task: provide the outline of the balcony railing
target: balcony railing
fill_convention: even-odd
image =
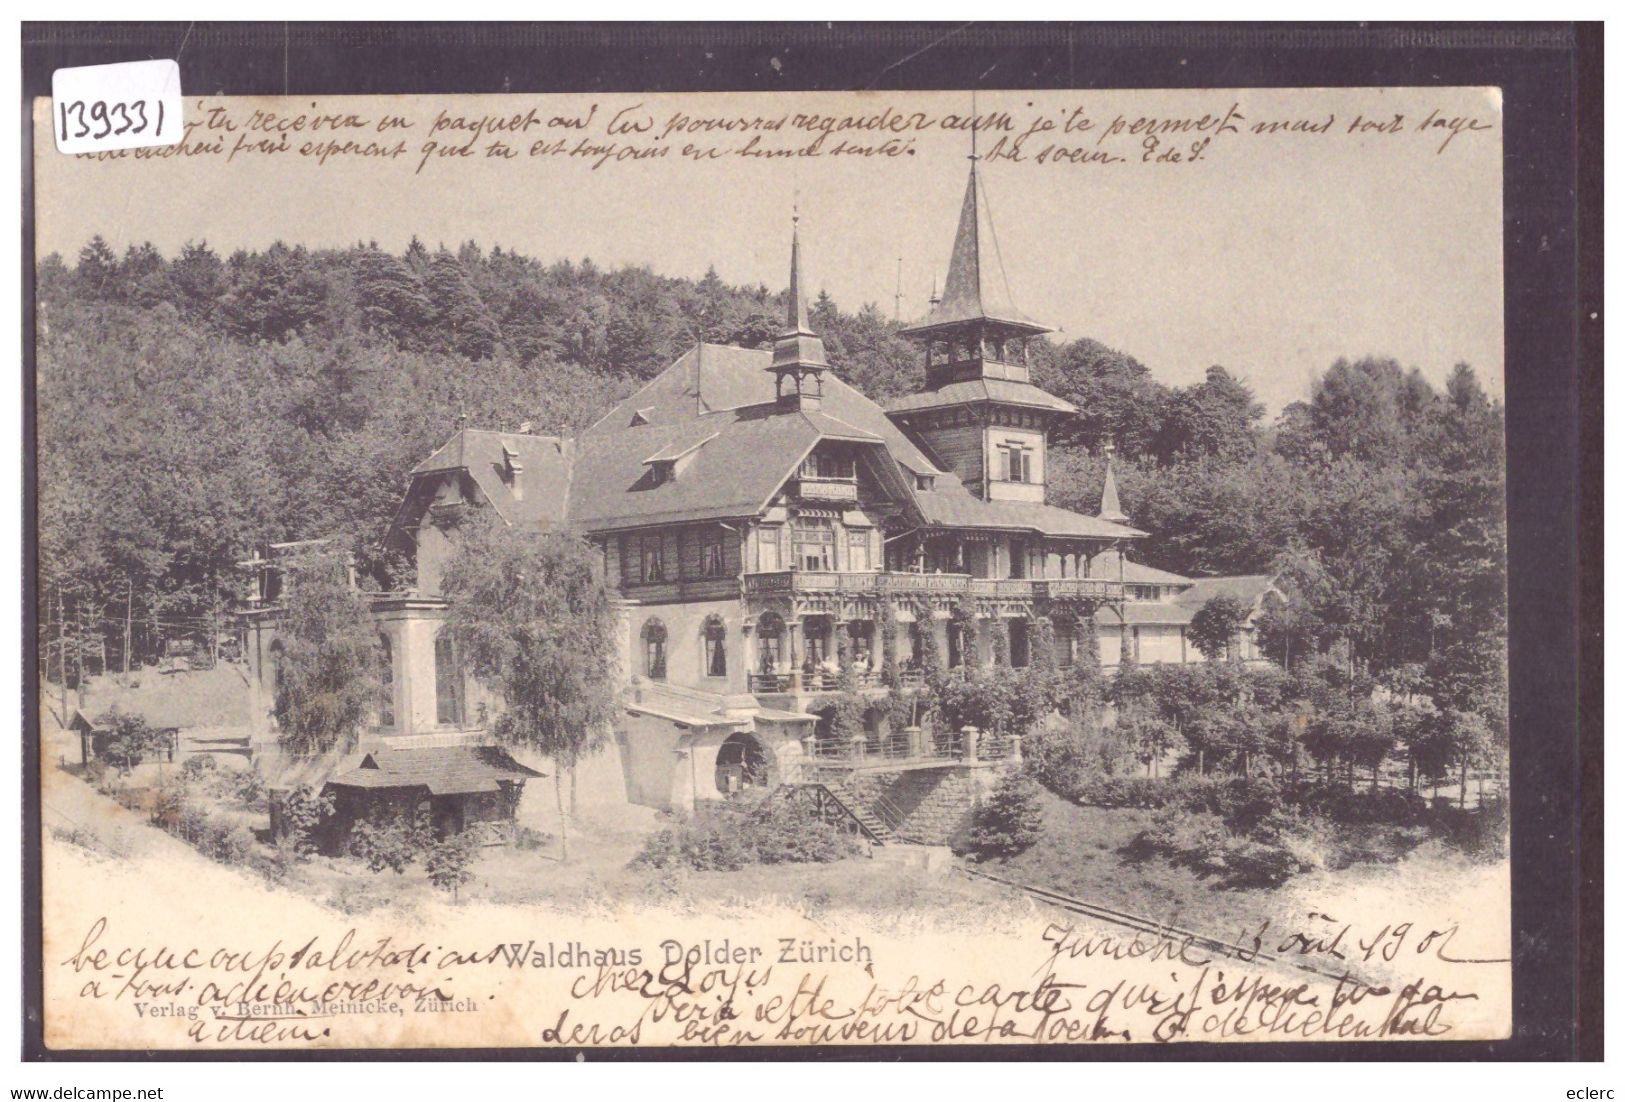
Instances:
[[[1021,600],[1046,599],[1121,600],[1124,592],[1123,584],[1113,580],[1089,578],[1017,579],[976,578],[965,574],[926,574],[907,572],[782,571],[749,573],[744,576],[744,590],[746,597],[823,593],[919,595],[966,595],[977,598]]]
[[[866,766],[883,768],[905,765],[929,765],[962,762],[986,762],[1020,760],[1020,739],[1012,736],[996,736],[971,730],[934,732],[904,729],[883,735],[873,732],[855,741],[841,742],[824,735],[808,739],[807,760],[811,766],[852,768]]]
[[[797,674],[785,672],[752,673],[748,675],[748,688],[751,693],[834,692],[841,690],[841,675],[823,668],[810,671],[804,670]],[[880,672],[866,671],[852,675],[857,689],[877,689],[885,686],[886,680]],[[923,672],[917,669],[900,670],[896,681],[902,688],[919,688],[923,683]]]
[[[852,479],[803,477],[798,480],[796,494],[804,500],[848,502],[856,502],[858,497],[856,480]]]

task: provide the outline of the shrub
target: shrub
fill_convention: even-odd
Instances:
[[[529,826],[516,826],[513,837],[514,847],[519,850],[530,851],[541,849],[551,844],[553,840],[551,835],[534,829]]]
[[[383,822],[362,820],[355,823],[350,832],[348,848],[351,855],[364,862],[370,871],[378,873],[388,869],[400,875],[434,844],[425,818],[410,819],[398,818]]]
[[[291,852],[299,860],[306,859],[316,851],[315,837],[322,821],[334,811],[333,797],[318,794],[307,785],[299,785],[286,793],[281,800],[282,832],[291,842]]]
[[[430,846],[424,858],[425,869],[431,882],[437,887],[451,892],[455,901],[460,887],[473,877],[469,867],[475,857],[476,847],[470,834],[463,832],[439,841]]]
[[[213,773],[218,770],[218,762],[210,755],[198,755],[190,758],[180,767],[179,772],[182,779],[189,783],[198,781],[206,774]]]
[[[670,825],[648,838],[632,864],[660,869],[684,867],[700,870],[736,870],[753,863],[767,864],[837,861],[860,851],[856,839],[818,817],[803,805],[790,799],[770,798],[754,805],[735,802],[698,810],[694,816]]]
[[[714,818],[704,817],[684,821],[665,828],[648,838],[632,864],[664,869],[682,866],[704,871],[716,870],[735,871],[750,863],[752,854],[731,829],[718,829]]]
[[[1189,812],[1173,807],[1166,807],[1157,813],[1150,825],[1135,838],[1135,848],[1165,856],[1175,863],[1184,865],[1204,873],[1219,873],[1227,869],[1226,852],[1232,836],[1221,819],[1209,812]]]
[[[253,832],[245,825],[238,823],[233,825],[217,836],[215,843],[215,856],[224,863],[236,866],[247,865],[254,850],[255,838]]]
[[[1079,798],[1080,802],[1107,808],[1127,808],[1154,809],[1164,807],[1175,793],[1169,782],[1158,779],[1139,777],[1108,776],[1089,779],[1083,786]]]
[[[248,809],[262,810],[266,804],[267,790],[263,777],[255,770],[248,770],[238,777],[234,794],[235,798]]]
[[[980,859],[1014,856],[1032,846],[1041,837],[1043,822],[1040,787],[1022,771],[1009,771],[1001,780],[988,799],[976,813],[968,839],[968,849]]]
[[[1300,860],[1288,847],[1249,840],[1237,840],[1226,849],[1227,887],[1275,887],[1283,884],[1300,869]]]

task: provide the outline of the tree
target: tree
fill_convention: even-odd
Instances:
[[[127,774],[149,754],[163,752],[170,747],[169,735],[152,727],[144,717],[114,709],[98,717],[95,726],[111,730],[106,746],[106,756],[118,764],[120,773]]]
[[[980,858],[1013,856],[1031,847],[1041,837],[1043,825],[1042,793],[1038,784],[1020,770],[1010,770],[1004,775],[987,800],[976,812],[969,838],[969,849]]]
[[[1211,598],[1194,614],[1187,633],[1189,639],[1210,662],[1216,662],[1224,658],[1237,635],[1245,625],[1248,613],[1239,600],[1230,594],[1220,593]]]
[[[404,262],[374,247],[359,250],[354,270],[355,293],[362,325],[365,329],[386,335],[402,347],[415,348],[423,345],[435,311],[416,273]]]
[[[1133,747],[1135,757],[1145,768],[1148,777],[1157,777],[1160,763],[1170,756],[1177,756],[1185,751],[1186,743],[1178,731],[1151,707],[1142,704],[1126,708],[1118,714],[1117,727],[1124,741]]]
[[[462,263],[450,252],[442,250],[429,263],[422,287],[435,313],[432,345],[478,360],[493,356],[500,342],[500,330],[466,276]]]
[[[276,667],[274,710],[280,729],[279,743],[285,751],[299,757],[313,757],[337,750],[343,754],[354,747],[359,730],[379,697],[380,643],[365,602],[349,582],[347,562],[342,555],[317,552],[294,563],[287,572],[286,597],[280,634],[281,652]]]
[[[475,856],[475,845],[471,835],[465,831],[451,835],[433,844],[425,855],[425,869],[431,882],[437,887],[452,893],[454,903],[457,899],[459,888],[472,878],[471,865]]]
[[[491,727],[501,741],[545,754],[554,761],[555,791],[561,827],[561,855],[568,861],[568,822],[563,793],[563,774],[569,772],[573,791],[576,764],[604,746],[618,700],[616,669],[619,661],[609,594],[602,573],[602,558],[585,540],[564,531],[544,532],[509,526],[489,515],[479,515],[464,524],[443,575],[442,592],[449,604],[443,630],[469,670],[501,696]]]
[[[1256,400],[1251,389],[1219,365],[1208,367],[1204,381],[1200,384],[1175,390],[1168,400],[1157,447],[1158,456],[1168,459],[1180,454],[1216,456],[1227,459],[1240,458],[1252,453],[1258,445],[1257,425],[1264,408]]]

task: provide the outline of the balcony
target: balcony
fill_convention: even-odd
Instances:
[[[855,503],[858,499],[856,480],[851,478],[827,478],[802,476],[798,481],[795,492],[802,500],[828,502]]]
[[[784,672],[752,673],[748,675],[748,690],[754,694],[774,694],[835,692],[841,690],[840,675],[826,670],[816,669],[811,671],[805,670],[796,673]],[[885,682],[882,674],[875,672],[861,672],[853,675],[856,688],[863,690],[885,688]],[[906,689],[917,688],[923,684],[923,673],[917,669],[907,669],[899,672],[897,680],[899,686]]]
[[[844,772],[859,769],[887,771],[979,762],[1020,761],[1022,756],[1020,737],[991,734],[968,728],[963,731],[934,732],[911,729],[885,733],[871,732],[861,739],[843,743],[824,736],[808,738],[801,771],[805,780],[814,780],[830,771]]]
[[[1121,600],[1125,588],[1114,580],[1086,578],[1031,579],[975,578],[965,574],[925,574],[906,572],[782,571],[745,574],[743,595],[751,597],[840,594],[854,596],[876,596],[880,595],[968,597],[991,600]]]

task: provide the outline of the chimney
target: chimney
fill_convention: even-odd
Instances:
[[[509,486],[514,500],[523,500],[522,476],[524,467],[519,458],[519,452],[510,442],[504,441],[502,446],[503,454],[503,479]]]

